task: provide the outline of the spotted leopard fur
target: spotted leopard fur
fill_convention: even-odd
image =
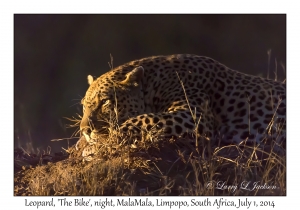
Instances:
[[[244,140],[259,143],[267,137],[285,142],[286,96],[286,87],[284,83],[256,76],[246,74],[233,70],[210,58],[201,56],[186,54],[179,54],[167,56],[155,56],[133,61],[115,68],[96,79],[89,79],[90,86],[82,100],[84,111],[80,126],[81,131],[88,141],[92,141],[91,135],[92,131],[100,130],[108,126],[107,122],[112,118],[116,119],[122,133],[137,137],[149,132],[162,137],[181,136],[191,133],[197,133],[202,137],[209,140],[221,139],[222,142],[231,143],[239,143]]]

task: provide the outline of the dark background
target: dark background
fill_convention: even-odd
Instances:
[[[267,50],[272,49],[270,64],[270,76],[274,79],[275,63],[276,58],[278,65],[278,76],[281,81],[285,78],[285,73],[281,66],[286,64],[286,15],[146,15],[28,15],[14,14],[14,139],[15,147],[21,146],[26,149],[33,148],[51,146],[52,151],[58,151],[62,146],[66,148],[68,141],[50,142],[51,139],[71,137],[75,129],[65,127],[70,122],[62,117],[71,117],[78,113],[82,114],[81,106],[78,104],[88,88],[87,79],[88,74],[99,76],[109,70],[110,52],[113,57],[113,63],[115,67],[135,59],[155,55],[186,53],[209,56],[215,59],[231,68],[247,73],[267,77],[268,67],[268,59]],[[70,145],[75,143],[76,139],[69,141]]]

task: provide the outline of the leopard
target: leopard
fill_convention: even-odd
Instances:
[[[268,138],[277,142],[286,142],[286,82],[282,82],[236,71],[209,57],[187,54],[176,54],[172,55],[162,55],[148,57],[132,61],[112,69],[96,79],[88,75],[89,87],[81,102],[83,109],[83,114],[80,123],[80,132],[88,142],[93,142],[93,134],[109,127],[108,120],[114,118],[117,122],[120,133],[137,140],[149,133],[159,136],[161,140],[171,137],[184,137],[190,134],[195,134],[199,137],[214,143],[218,140],[224,143],[239,144],[244,141],[260,144]],[[189,138],[193,143],[196,138]]]

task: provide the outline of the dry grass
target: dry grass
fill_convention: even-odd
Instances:
[[[69,158],[55,163],[50,163],[18,172],[15,176],[15,195],[196,195],[286,195],[286,160],[285,155],[278,156],[273,150],[267,152],[256,146],[249,146],[245,144],[220,146],[211,147],[212,154],[208,153],[208,145],[199,144],[198,148],[187,143],[187,139],[166,139],[162,140],[151,138],[138,142],[135,146],[129,145],[124,142],[120,144],[119,132],[113,132],[109,135],[98,135],[96,145],[88,146],[85,140],[79,142],[77,151],[74,147],[69,148]],[[85,147],[93,147],[95,152],[90,162],[83,161],[82,152]]]

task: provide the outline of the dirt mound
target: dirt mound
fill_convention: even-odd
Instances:
[[[80,141],[76,150],[75,145],[68,149],[68,154],[44,155],[34,157],[19,150],[15,150],[15,195],[118,195],[286,195],[286,180],[285,156],[279,157],[276,153],[263,151],[257,147],[244,145],[242,146],[230,145],[211,148],[211,155],[207,151],[207,146],[196,148],[185,144],[186,140],[182,139],[165,141],[160,143],[150,142],[141,142],[137,145],[122,145],[114,143],[110,145],[107,138],[98,141],[95,147],[96,151],[91,157],[90,161],[84,161],[82,154],[83,149],[89,145],[84,141]]]

